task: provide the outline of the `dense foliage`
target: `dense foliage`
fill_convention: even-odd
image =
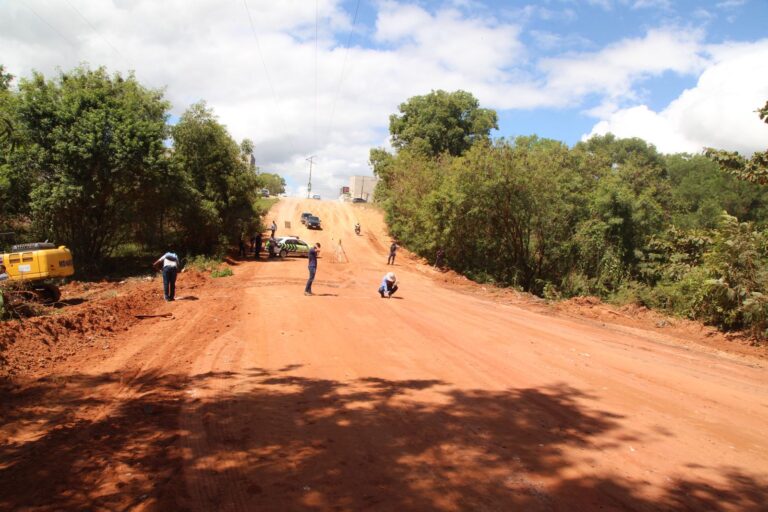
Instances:
[[[465,151],[476,141],[487,139],[491,128],[497,128],[497,116],[494,111],[480,108],[478,100],[471,94],[465,91],[447,92],[439,90],[423,96],[415,96],[399,106],[400,115],[390,115],[390,129],[393,147],[400,149],[409,148],[433,156],[446,152],[452,155],[459,155]]]
[[[95,267],[121,247],[137,247],[147,250],[160,250],[171,244],[179,251],[200,254],[217,252],[258,226],[262,212],[258,204],[261,188],[275,179],[261,180],[252,161],[253,142],[236,143],[203,102],[191,106],[173,127],[168,124],[170,104],[164,99],[162,91],[145,88],[133,76],[109,75],[103,67],[93,70],[83,66],[49,79],[38,73],[12,87],[13,77],[0,66],[0,231],[15,231],[17,242],[48,239],[70,246],[77,258],[79,268]]]
[[[412,250],[432,260],[442,247],[449,266],[477,280],[511,286],[553,299],[592,294],[618,302],[634,302],[694,318],[728,329],[749,328],[762,337],[768,325],[768,236],[764,230],[768,221],[768,189],[721,169],[717,161],[704,155],[662,155],[644,140],[596,136],[571,148],[559,142],[533,136],[492,142],[481,136],[458,155],[446,149],[436,154],[414,145],[397,145],[394,155],[380,148],[371,150],[370,162],[380,181],[376,199],[382,203],[393,235]],[[413,140],[423,140],[417,124],[410,128]],[[433,147],[449,147],[447,142]]]

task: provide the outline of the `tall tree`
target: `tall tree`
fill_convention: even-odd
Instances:
[[[161,91],[144,88],[131,73],[126,78],[117,73],[111,77],[103,67],[93,70],[83,66],[48,80],[38,72],[30,79],[21,81],[19,88],[18,116],[25,129],[27,139],[23,154],[23,171],[35,175],[35,183],[31,193],[31,209],[36,226],[42,235],[71,246],[82,267],[97,263],[120,243],[129,238],[135,219],[143,215],[140,206],[148,191],[156,189],[163,159],[168,105]]]
[[[177,221],[184,234],[185,245],[194,252],[207,252],[233,241],[252,226],[258,215],[254,207],[258,184],[257,176],[240,156],[247,148],[238,145],[203,101],[191,106],[172,129],[174,148],[172,160],[174,167],[184,178],[182,193],[188,197],[185,208]]]
[[[470,93],[461,90],[450,93],[438,89],[426,95],[412,97],[398,107],[400,114],[390,115],[390,132],[393,146],[398,149],[410,147],[433,157],[446,152],[453,156],[462,155],[475,141],[488,139],[490,130],[498,128],[496,111],[480,108],[478,100]]]
[[[260,173],[258,176],[259,185],[263,188],[267,188],[271,195],[277,195],[285,192],[286,183],[284,178],[277,174],[273,173]]]

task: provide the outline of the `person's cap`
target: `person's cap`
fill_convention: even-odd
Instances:
[[[386,280],[392,282],[396,280],[396,276],[395,276],[394,272],[390,272],[386,274]]]

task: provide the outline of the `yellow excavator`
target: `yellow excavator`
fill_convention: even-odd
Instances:
[[[61,294],[60,290],[56,283],[57,279],[73,275],[75,271],[71,251],[64,246],[57,246],[51,243],[42,242],[15,245],[11,247],[11,252],[0,254],[0,265],[4,266],[8,278],[0,282],[1,291],[6,297],[6,301],[13,302],[17,300],[32,300],[46,304],[51,304],[59,301]]]

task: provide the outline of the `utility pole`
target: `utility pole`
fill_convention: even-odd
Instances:
[[[311,182],[312,174],[313,159],[316,157],[314,155],[305,159],[310,162],[309,173],[309,178],[307,190],[307,197],[309,200],[312,188]]]

